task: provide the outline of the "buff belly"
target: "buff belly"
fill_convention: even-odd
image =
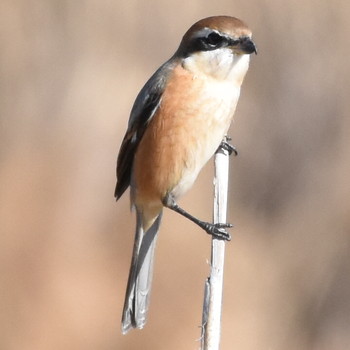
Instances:
[[[186,192],[192,185],[202,168],[214,153],[229,128],[239,95],[239,88],[231,83],[198,78],[195,78],[184,69],[179,68],[174,71],[174,75],[163,94],[160,106],[150,122],[140,143],[134,159],[133,176],[133,202],[138,208],[153,207],[155,211],[162,207],[162,200],[169,192],[177,198]]]

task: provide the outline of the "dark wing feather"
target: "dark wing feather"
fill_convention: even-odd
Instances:
[[[162,95],[164,90],[167,78],[171,70],[173,64],[171,60],[170,60],[158,69],[141,90],[136,99],[131,112],[127,131],[122,142],[117,161],[117,182],[115,190],[115,196],[117,200],[121,197],[130,184],[132,167],[135,153],[149,122],[157,110],[160,104]]]

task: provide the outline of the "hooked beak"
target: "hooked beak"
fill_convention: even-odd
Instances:
[[[248,37],[242,37],[237,40],[234,40],[231,45],[233,51],[237,54],[250,54],[254,53],[257,54],[257,50],[255,45],[253,41]]]

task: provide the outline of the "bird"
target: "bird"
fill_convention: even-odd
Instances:
[[[229,150],[233,149],[225,138],[233,117],[239,97],[242,83],[249,66],[250,54],[258,52],[252,38],[252,32],[244,22],[237,18],[229,16],[212,16],[200,20],[192,25],[184,35],[176,52],[150,78],[138,94],[131,110],[128,126],[119,151],[117,162],[117,182],[115,190],[115,197],[117,201],[130,186],[130,205],[136,212],[136,232],[122,317],[122,334],[134,328],[142,329],[146,322],[150,299],[156,241],[164,208],[168,208],[188,218],[208,233],[220,239],[229,240],[230,236],[226,229],[233,226],[225,223],[214,224],[197,219],[178,205],[176,200],[190,189],[202,168],[213,155],[220,145]]]

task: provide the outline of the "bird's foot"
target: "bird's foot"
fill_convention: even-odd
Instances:
[[[215,224],[206,222],[201,222],[197,224],[209,234],[218,239],[229,241],[231,240],[231,236],[226,230],[226,228],[230,228],[234,226],[233,225],[228,223],[219,223]]]
[[[218,149],[218,151],[221,150],[227,151],[229,154],[230,156],[232,153],[236,156],[238,155],[238,151],[237,151],[236,147],[229,143],[230,140],[231,142],[231,138],[227,136],[222,141]]]
[[[163,205],[174,211],[187,218],[196,224],[209,234],[219,239],[230,241],[231,237],[229,233],[224,229],[233,227],[233,224],[223,223],[219,223],[215,224],[203,221],[196,218],[177,205],[172,195],[167,193],[163,200]]]

